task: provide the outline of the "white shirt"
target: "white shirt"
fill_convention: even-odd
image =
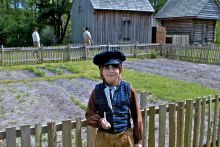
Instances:
[[[108,105],[112,111],[112,102],[110,101],[113,101],[109,98],[112,97],[113,98],[114,97],[114,93],[115,91],[118,87],[115,86],[109,87],[106,85],[106,88],[104,90],[107,100]],[[110,91],[110,89],[111,89],[111,90]],[[111,95],[111,96],[110,97],[110,95]]]
[[[32,37],[33,41],[40,42],[40,40],[39,33],[36,31],[35,30],[32,34]]]
[[[85,40],[90,40],[91,39],[91,35],[89,31],[85,31],[83,34],[84,41]]]

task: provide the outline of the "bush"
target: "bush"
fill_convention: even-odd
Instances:
[[[42,29],[40,33],[41,43],[42,44],[45,46],[50,46],[55,44],[56,43],[56,39],[54,31],[54,29],[50,27],[45,27],[47,28]]]

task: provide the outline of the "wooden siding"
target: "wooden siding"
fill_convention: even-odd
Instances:
[[[94,10],[90,1],[91,0],[74,0],[74,1],[71,12],[72,30],[72,43],[76,44],[83,43],[83,36],[82,38],[83,31],[83,27],[87,27],[86,26],[90,28],[90,31],[92,31],[94,18],[93,15]]]
[[[109,42],[112,44],[123,43],[135,43],[136,41],[140,43],[150,43],[152,34],[151,36],[152,31],[151,24],[151,20],[152,14],[150,13],[141,12],[121,11],[108,11],[100,10],[95,12],[94,31],[93,33],[92,31],[94,41],[98,44],[105,44]],[[127,25],[126,27],[126,23],[128,23]]]
[[[189,38],[190,44],[196,43],[205,44],[214,42],[215,32],[215,26],[216,22],[215,20],[211,20],[193,19],[177,19],[175,20],[171,19],[169,20],[162,20],[162,24],[165,28],[166,26],[167,34],[170,35],[189,35]]]
[[[162,23],[163,26],[167,28],[166,29],[168,35],[189,35],[190,41],[192,37],[193,39],[193,23],[191,19],[186,19],[180,20],[176,19],[178,20],[163,20]]]
[[[194,24],[194,41],[192,42],[197,42],[205,44],[209,42],[214,42],[215,26],[216,22],[213,20],[196,20]]]

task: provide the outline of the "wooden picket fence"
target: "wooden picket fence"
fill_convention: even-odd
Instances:
[[[56,46],[42,46],[41,48],[25,47],[9,48],[5,48],[1,45],[0,52],[0,65],[7,66],[11,65],[30,64],[44,63],[53,62],[77,61],[82,60],[93,59],[94,55],[103,51],[116,49],[120,50],[125,53],[126,56],[130,56],[135,57],[148,54],[153,50],[155,50],[158,45],[159,44],[141,44],[135,43],[137,44],[127,44],[109,45],[111,44],[103,45],[94,45],[87,48],[84,48],[86,47],[82,45],[78,45]]]
[[[160,45],[160,52],[161,56],[164,56],[173,59],[188,61],[201,63],[216,64],[220,64],[220,47],[217,47],[213,45],[203,46],[195,46],[197,45],[189,46],[174,45],[168,44],[162,44],[164,45]]]
[[[203,63],[216,64],[220,64],[220,47],[216,47],[212,45],[206,46],[192,46],[186,45],[184,46],[176,44],[142,44],[137,43],[133,44],[118,44],[114,45],[110,44],[104,45],[94,45],[88,48],[82,45],[77,45],[55,46],[43,46],[40,48],[25,47],[11,48],[5,48],[1,45],[0,52],[0,65],[7,66],[11,65],[30,64],[57,62],[73,61],[86,60],[93,59],[94,55],[103,51],[116,49],[120,50],[128,57],[137,57],[146,58],[144,57],[154,58],[158,55],[169,58],[173,59],[189,61]]]
[[[159,108],[155,108],[155,106],[151,106],[142,110],[142,116],[144,124],[144,128],[143,147],[156,147],[154,146],[163,147],[204,147],[202,146],[211,147],[220,147],[220,125],[219,116],[220,118],[219,104],[220,98],[217,96],[214,97],[210,96],[207,98],[199,98],[194,101],[192,100],[186,100],[185,102],[171,103],[167,105],[160,105]],[[28,125],[21,126],[20,129],[12,128],[6,128],[5,132],[0,132],[0,140],[4,141],[7,147],[16,147],[16,138],[20,138],[21,142],[18,146],[27,147],[35,146],[38,147],[46,146],[50,147],[54,147],[58,146],[57,134],[62,131],[62,146],[65,147],[73,147],[71,146],[81,147],[83,146],[82,129],[87,128],[87,147],[94,147],[96,132],[94,128],[87,126],[86,120],[81,120],[81,118],[77,118],[76,121],[67,120],[62,122],[62,124],[56,124],[56,122],[51,122],[47,123],[47,126],[42,126],[39,124],[37,124],[32,128]],[[47,145],[42,145],[42,135],[47,133]],[[31,142],[31,138],[35,138],[35,143]],[[74,130],[74,134],[71,132]]]

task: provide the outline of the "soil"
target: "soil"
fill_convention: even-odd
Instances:
[[[76,79],[60,79],[52,82],[44,81],[38,81],[23,83],[21,82],[4,84],[0,84],[0,130],[5,130],[3,128],[15,126],[17,127],[26,124],[32,124],[40,123],[45,124],[51,121],[61,122],[63,120],[70,119],[75,120],[76,117],[84,118],[84,111],[70,100],[70,96],[74,97],[86,104],[90,94],[96,83],[98,82],[82,78]],[[164,77],[168,77],[184,81],[197,83],[211,88],[220,89],[220,65],[210,65],[194,63],[164,59],[143,59],[145,60],[129,61],[125,62],[122,67],[142,72],[156,74]],[[0,80],[14,80],[36,78],[37,76],[33,73],[24,69],[23,71],[0,71]],[[46,71],[46,76],[51,76],[54,74]],[[75,74],[66,71],[63,74]]]

